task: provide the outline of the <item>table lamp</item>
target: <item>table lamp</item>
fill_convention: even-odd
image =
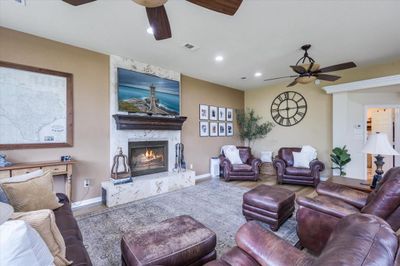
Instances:
[[[382,168],[384,164],[383,157],[382,155],[400,155],[397,151],[393,149],[393,146],[389,142],[388,138],[386,134],[377,132],[378,133],[373,134],[369,136],[367,141],[362,152],[368,154],[376,155],[375,157],[376,161],[374,162],[376,165],[376,169],[371,186],[371,188],[375,188],[381,179],[384,172]]]

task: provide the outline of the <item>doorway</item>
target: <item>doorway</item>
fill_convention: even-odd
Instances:
[[[368,107],[366,111],[367,115],[366,114],[367,121],[366,126],[367,137],[372,134],[377,132],[386,133],[389,141],[393,146],[396,151],[400,152],[400,107],[378,107]],[[385,163],[383,167],[383,171],[385,172],[393,167],[400,166],[400,156],[383,156]],[[376,168],[373,155],[368,154],[366,157],[367,163],[366,162],[367,167],[366,171],[368,180],[371,181],[375,172]]]

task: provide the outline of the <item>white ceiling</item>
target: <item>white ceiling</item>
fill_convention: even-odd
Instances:
[[[360,66],[378,63],[400,57],[400,1],[372,1],[338,0],[334,1],[244,0],[236,15],[232,17],[211,11],[182,0],[170,0],[165,4],[171,25],[173,37],[167,40],[157,41],[145,31],[148,25],[145,9],[130,0],[99,0],[76,8],[58,0],[26,0],[27,6],[18,5],[14,0],[0,0],[0,25],[6,27],[85,48],[109,54],[115,54],[180,72],[187,75],[239,89],[250,89],[273,83],[262,79],[293,74],[288,66],[295,63],[302,54],[299,48],[302,44],[309,43],[313,45],[309,54],[323,66],[349,61],[353,61]],[[196,45],[201,48],[193,52],[184,49],[181,45],[188,42]],[[225,61],[218,63],[214,62],[215,55],[224,55]],[[255,71],[263,72],[261,77],[254,78]],[[241,76],[246,76],[247,80],[241,80]]]

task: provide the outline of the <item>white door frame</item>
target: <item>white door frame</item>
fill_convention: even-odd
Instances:
[[[396,105],[397,104],[370,104],[364,106],[364,113],[363,124],[364,132],[363,130],[364,136],[364,143],[366,143],[368,134],[367,133],[367,129],[368,109],[373,108],[381,108],[386,109],[384,108],[396,109],[400,109],[400,104]],[[367,168],[367,156],[365,153],[363,163],[364,174],[364,177],[368,177]]]

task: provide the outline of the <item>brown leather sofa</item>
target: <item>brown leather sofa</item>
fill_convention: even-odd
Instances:
[[[293,167],[294,162],[293,157],[293,152],[300,152],[302,148],[296,148],[292,147],[290,148],[281,148],[278,152],[278,154],[273,161],[273,165],[276,171],[277,179],[277,183],[281,184],[285,183],[290,184],[306,185],[317,186],[320,181],[320,172],[324,170],[325,168],[324,164],[317,159],[310,162],[310,168],[303,168]]]
[[[250,180],[257,181],[259,177],[259,168],[261,164],[261,160],[254,157],[251,153],[251,147],[242,147],[238,146],[239,152],[240,157],[243,163],[244,164],[232,164],[222,153],[219,157],[220,161],[220,175],[225,181],[238,180]]]
[[[325,245],[337,223],[343,218],[350,214],[359,213],[373,214],[384,219],[396,232],[400,227],[400,167],[395,167],[386,172],[377,189],[370,193],[355,190],[342,185],[329,182],[323,182],[319,184],[316,190],[319,195],[314,198],[297,197],[297,202],[299,206],[297,213],[297,232],[300,240],[300,244],[315,254],[319,254]]]
[[[257,222],[248,222],[240,228],[236,235],[236,240],[237,246],[226,253],[218,260],[205,264],[208,266],[227,266],[231,265],[238,266],[291,266],[296,265],[335,266],[339,265],[354,266],[370,266],[374,265],[385,266],[399,265],[400,261],[399,238],[386,222],[380,218],[373,215],[361,214],[357,214],[346,217],[339,222],[319,257],[315,257],[290,245],[289,243],[263,228]]]
[[[82,236],[76,220],[73,215],[70,202],[67,196],[61,193],[57,193],[57,197],[58,197],[63,206],[55,210],[54,211],[57,227],[58,227],[65,242],[66,248],[66,258],[71,261],[73,261],[72,265],[77,266],[88,266],[92,265],[90,258],[84,245]]]

